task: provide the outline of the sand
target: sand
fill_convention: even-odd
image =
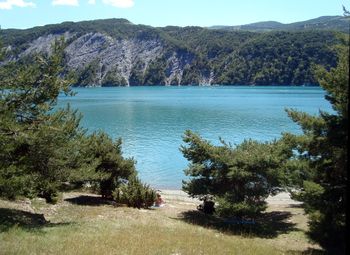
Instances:
[[[165,200],[174,200],[191,203],[199,204],[200,202],[198,199],[192,198],[188,196],[188,194],[181,190],[173,190],[164,189],[160,190],[160,193]],[[275,205],[294,205],[301,204],[301,202],[291,199],[290,194],[287,192],[281,192],[274,196],[269,196],[266,200],[268,204]]]

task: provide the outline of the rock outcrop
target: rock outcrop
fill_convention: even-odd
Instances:
[[[126,86],[149,85],[210,85],[214,84],[233,85],[278,85],[299,85],[315,83],[311,68],[313,64],[319,64],[328,67],[334,66],[336,62],[336,54],[330,49],[337,41],[336,36],[331,31],[320,31],[296,32],[284,31],[260,33],[256,33],[241,31],[228,31],[224,29],[212,29],[197,27],[173,27],[157,28],[141,25],[135,25],[126,20],[117,19],[75,22],[68,22],[23,30],[1,30],[2,38],[5,49],[5,59],[0,65],[4,65],[10,61],[17,61],[25,59],[31,61],[31,55],[37,53],[50,53],[51,44],[59,37],[64,37],[66,41],[66,60],[65,71],[74,73],[76,77],[76,86]]]

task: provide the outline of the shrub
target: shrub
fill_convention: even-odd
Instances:
[[[114,200],[118,203],[126,204],[130,207],[134,207],[139,209],[142,208],[148,208],[153,205],[156,198],[156,192],[147,185],[142,183],[136,176],[132,176],[127,183],[120,185],[120,187],[116,188],[114,192],[113,191],[113,196]]]
[[[86,178],[85,181],[90,181],[96,185],[94,186],[99,188],[100,195],[105,198],[112,198],[112,193],[119,185],[121,183],[126,180],[131,176],[136,175],[135,162],[132,158],[124,158],[122,154],[122,142],[120,138],[114,141],[105,133],[101,132],[97,132],[85,137],[83,144],[84,148],[82,154],[85,163],[89,164],[92,168],[91,173],[86,174]],[[78,176],[77,179],[82,179],[82,176]]]

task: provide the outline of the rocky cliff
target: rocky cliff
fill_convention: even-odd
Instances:
[[[2,39],[6,48],[6,58],[2,64],[23,59],[29,59],[32,54],[50,52],[50,48],[55,39],[63,36],[67,42],[66,53],[66,71],[73,71],[76,76],[76,86],[115,86],[158,85],[184,85],[193,84],[200,85],[223,84],[231,85],[240,84],[274,85],[279,84],[315,84],[311,68],[312,64],[319,64],[331,67],[336,63],[336,55],[329,47],[338,42],[334,33],[330,31],[307,31],[299,32],[283,31],[259,33],[240,31],[230,31],[219,29],[209,29],[197,27],[174,27],[156,28],[140,25],[135,25],[125,20],[112,19],[73,23],[69,22],[23,30],[2,30]]]

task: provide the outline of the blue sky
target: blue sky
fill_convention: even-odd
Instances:
[[[246,24],[261,21],[278,21],[284,23],[289,23],[329,15],[343,15],[342,4],[348,9],[350,9],[348,0],[238,0],[119,0],[0,0],[0,22],[1,28],[26,28],[48,24],[59,23],[66,21],[75,21],[112,18],[125,18],[136,24],[142,24],[154,26],[164,26],[168,25],[185,26],[192,25],[201,26],[224,25],[235,25]]]

